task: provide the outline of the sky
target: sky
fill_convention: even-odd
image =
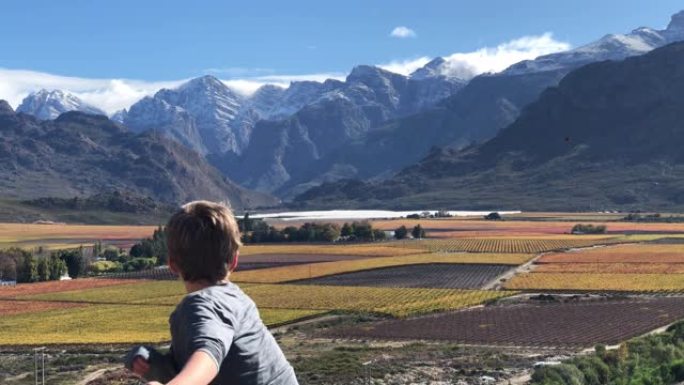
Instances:
[[[625,33],[639,26],[665,28],[672,14],[684,8],[684,2],[671,0],[644,1],[628,0],[449,0],[393,1],[377,0],[315,1],[277,0],[263,1],[197,0],[193,1],[157,0],[4,0],[1,7],[0,40],[0,98],[6,99],[15,107],[27,93],[42,88],[64,88],[111,113],[163,87],[173,87],[190,78],[208,74],[216,76],[246,95],[265,82],[286,85],[292,80],[342,78],[357,64],[374,64],[399,73],[408,73],[437,55],[468,63],[471,76],[483,72],[496,72],[517,61],[582,45],[611,32]]]

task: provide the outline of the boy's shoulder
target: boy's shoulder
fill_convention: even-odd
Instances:
[[[230,283],[212,286],[187,294],[176,307],[175,311],[171,314],[171,319],[191,313],[217,312],[223,314],[228,313],[237,314],[241,313],[251,300],[242,291],[237,285]]]

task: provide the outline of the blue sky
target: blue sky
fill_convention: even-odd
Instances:
[[[316,1],[227,1],[205,0],[188,1],[118,0],[4,0],[0,9],[3,17],[0,26],[0,69],[25,70],[56,75],[92,79],[136,79],[148,82],[173,81],[210,73],[224,79],[238,79],[282,75],[344,74],[357,64],[379,64],[474,51],[484,47],[493,47],[518,38],[552,33],[552,40],[577,46],[596,39],[609,32],[627,32],[639,26],[665,28],[671,14],[684,8],[684,2],[671,0],[644,1],[628,0],[462,0],[382,1],[378,0]],[[414,36],[399,38],[390,35],[397,26],[413,30]],[[5,93],[0,84],[0,97]]]

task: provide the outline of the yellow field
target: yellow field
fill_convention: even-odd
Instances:
[[[627,274],[684,274],[684,263],[546,263],[535,266],[534,273],[594,273]]]
[[[27,345],[117,343],[129,344],[162,342],[170,340],[168,318],[174,306],[146,305],[90,305],[83,307],[26,314],[4,316],[0,317],[0,345]],[[276,325],[302,318],[324,313],[317,310],[265,309],[260,312],[266,325]]]
[[[273,283],[286,282],[349,272],[395,266],[437,263],[499,264],[516,265],[524,263],[534,256],[529,254],[463,253],[434,253],[430,254],[420,254],[395,257],[389,257],[307,264],[242,271],[231,274],[231,279],[236,282],[263,283]]]
[[[283,308],[356,311],[383,313],[398,317],[441,311],[458,309],[483,303],[495,299],[515,294],[514,292],[502,291],[492,291],[414,288],[387,288],[365,287],[296,285],[258,285],[245,288],[246,293],[262,308]]]
[[[54,304],[72,303],[82,306],[0,316],[0,345],[30,345],[63,344],[160,342],[169,340],[168,318],[175,306],[184,297],[184,288],[181,283],[173,281],[136,281],[131,284],[72,291],[26,295],[0,301],[16,307],[23,303],[32,304],[43,302],[47,310]],[[386,288],[261,284],[257,285],[239,285],[257,304],[266,325],[276,325],[333,311],[367,312],[380,313],[398,317],[469,307],[514,294],[514,291],[490,291],[410,288]]]
[[[684,244],[629,244],[607,247],[596,248],[569,253],[556,253],[543,256],[538,262],[546,264],[563,263],[600,263],[604,264],[621,263],[668,263],[675,264],[684,263]]]
[[[515,276],[505,284],[506,289],[519,290],[566,290],[644,292],[665,292],[684,291],[684,274],[623,274],[583,273],[579,274],[557,273],[528,273]]]

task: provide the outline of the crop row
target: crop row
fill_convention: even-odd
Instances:
[[[433,252],[474,252],[497,253],[538,253],[546,251],[559,250],[591,246],[599,244],[607,244],[619,242],[619,238],[591,238],[576,236],[572,237],[568,237],[562,238],[487,238],[431,239],[404,243],[405,247],[413,247],[426,249]]]
[[[451,310],[483,303],[501,297],[510,295],[514,292],[421,288],[349,287],[339,286],[299,285],[281,284],[277,285],[267,284],[244,285],[239,285],[255,302],[260,309],[340,310],[385,313],[396,316],[403,316],[441,310]],[[172,306],[178,303],[184,295],[183,287],[179,282],[163,281],[150,281],[131,285],[70,292],[45,294],[24,297],[23,300],[34,300],[115,305],[143,305]]]
[[[262,269],[243,271],[238,271],[231,275],[231,280],[238,282],[265,283],[275,283],[293,281],[363,270],[374,269],[386,267],[421,264],[445,263],[464,264],[501,264],[516,265],[524,263],[534,256],[527,254],[506,254],[488,253],[484,254],[464,253],[432,253],[380,258],[362,259],[299,265]]]
[[[120,343],[127,344],[160,342],[170,340],[168,319],[173,307],[168,305],[89,305],[82,307],[0,316],[0,345],[26,345]],[[281,309],[264,309],[260,312],[262,318],[267,325],[276,325],[323,313],[317,310]]]
[[[640,274],[608,273],[584,273],[578,274],[533,272],[517,275],[506,283],[505,288],[515,290],[569,290],[594,291],[653,292],[684,292],[684,274]]]
[[[306,255],[340,255],[363,256],[375,257],[414,254],[419,252],[412,248],[404,249],[389,246],[389,243],[380,243],[378,244],[295,244],[247,245],[241,248],[240,253],[244,256],[248,256],[258,254],[266,254],[289,255],[293,254]]]
[[[422,288],[480,289],[495,279],[512,268],[508,265],[458,264],[421,264],[417,265],[406,265],[360,271],[297,281],[298,284],[374,287]]]
[[[588,273],[631,274],[684,274],[684,263],[599,263],[584,262],[580,263],[547,263],[538,265],[534,270],[535,273]]]
[[[539,263],[647,263],[667,263],[669,264],[680,263],[684,264],[684,246],[675,244],[671,245],[667,244],[627,244],[625,245],[620,245],[583,250],[577,252],[559,253],[545,255],[536,262]]]
[[[350,327],[329,329],[321,334],[328,337],[364,338],[381,339],[445,340],[470,344],[498,344],[523,346],[588,347],[597,344],[615,344],[635,336],[640,335],[684,317],[684,297],[621,301],[604,301],[570,304],[566,303],[537,305],[525,304],[491,306],[410,319],[394,320]]]

